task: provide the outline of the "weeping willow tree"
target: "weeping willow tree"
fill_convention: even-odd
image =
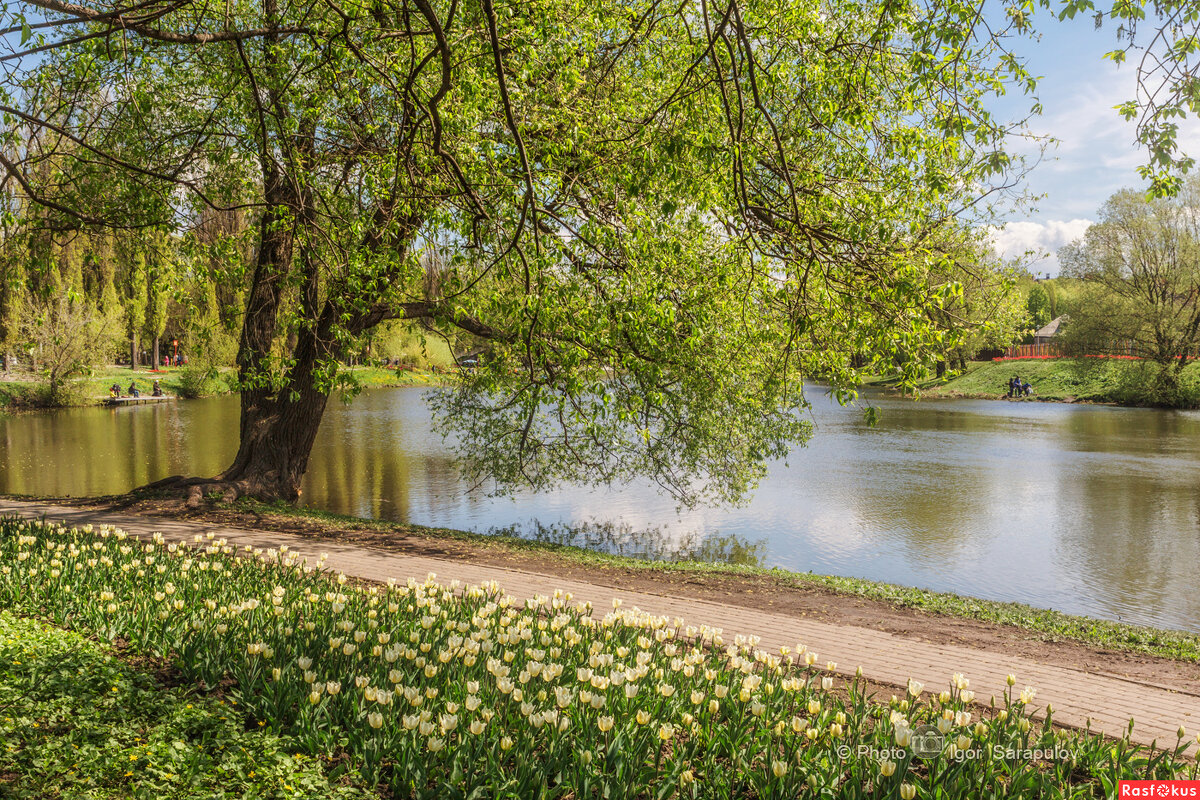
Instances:
[[[937,234],[983,207],[979,199],[1009,182],[1013,165],[1003,146],[1011,126],[988,115],[988,96],[1033,82],[1004,46],[1007,34],[1029,30],[1021,5],[1009,10],[1007,30],[984,29],[974,5],[865,0],[721,0],[717,2],[424,0],[80,3],[35,0],[9,5],[10,71],[1,111],[73,144],[74,163],[37,179],[22,156],[0,159],[25,194],[66,225],[176,227],[200,208],[253,215],[256,232],[237,357],[241,394],[240,449],[219,476],[179,480],[193,492],[295,498],[328,398],[346,383],[340,361],[372,328],[388,320],[414,320],[431,333],[466,337],[485,353],[480,366],[439,399],[442,424],[458,441],[468,473],[503,487],[650,476],[684,502],[738,500],[762,477],[765,462],[808,437],[801,380],[820,374],[848,399],[861,371],[899,362],[912,379],[947,349],[944,309],[961,293]]]

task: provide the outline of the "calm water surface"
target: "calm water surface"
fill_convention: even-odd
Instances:
[[[1200,632],[1200,413],[989,401],[910,401],[875,397],[884,415],[878,428],[867,428],[858,410],[840,408],[813,392],[816,434],[810,444],[774,466],[749,505],[735,510],[698,509],[677,514],[673,502],[640,485],[597,491],[568,487],[549,493],[494,500],[460,482],[447,449],[431,431],[422,389],[368,391],[348,406],[333,403],[321,428],[302,494],[307,505],[356,515],[482,531],[515,524],[594,521],[627,523],[637,528],[661,527],[668,543],[696,534],[730,534],[760,545],[763,562],[791,569],[862,577]],[[93,408],[0,418],[0,493],[87,495],[116,493],[174,473],[213,474],[228,464],[236,449],[237,402],[229,397],[122,409]]]

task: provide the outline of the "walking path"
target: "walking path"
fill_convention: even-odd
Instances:
[[[1131,718],[1136,718],[1132,739],[1145,745],[1156,739],[1163,746],[1173,746],[1180,723],[1193,733],[1200,728],[1200,696],[1120,678],[967,647],[916,641],[872,629],[831,624],[683,597],[626,591],[544,574],[417,556],[408,556],[288,534],[221,527],[202,522],[70,508],[41,503],[0,499],[0,516],[44,517],[73,526],[108,523],[140,536],[159,530],[168,540],[191,541],[196,534],[211,532],[240,547],[277,548],[284,545],[313,562],[322,553],[328,553],[327,568],[369,580],[424,578],[432,571],[442,582],[457,579],[471,585],[494,579],[508,592],[519,597],[552,594],[557,588],[572,593],[576,600],[592,602],[599,615],[608,611],[615,596],[628,607],[723,629],[726,642],[738,634],[761,636],[760,648],[770,651],[802,643],[820,656],[820,662],[836,661],[839,674],[852,675],[859,666],[870,681],[902,687],[912,678],[934,691],[947,687],[954,671],[968,677],[980,703],[1003,692],[1008,673],[1017,675],[1017,689],[1030,685],[1036,688],[1039,712],[1052,703],[1056,723],[1122,736]]]

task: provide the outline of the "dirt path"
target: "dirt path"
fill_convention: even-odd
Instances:
[[[476,583],[494,578],[515,595],[549,594],[559,587],[593,603],[601,614],[615,597],[649,612],[722,627],[728,641],[736,634],[755,634],[768,651],[802,642],[848,675],[861,665],[867,678],[881,686],[903,686],[911,676],[933,690],[945,687],[953,671],[967,674],[982,704],[1003,691],[1005,675],[1015,673],[1021,685],[1038,688],[1037,704],[1053,703],[1056,722],[1080,727],[1086,724],[1115,736],[1121,735],[1131,717],[1136,718],[1135,740],[1173,744],[1180,723],[1193,732],[1200,728],[1200,664],[1092,648],[1076,643],[1048,642],[1020,628],[925,613],[813,588],[782,587],[765,577],[667,572],[569,563],[550,554],[513,550],[465,540],[398,531],[338,530],[312,520],[219,512],[196,515],[161,506],[116,509],[88,504],[61,505],[0,499],[0,514],[50,518],[76,524],[107,522],[142,536],[156,530],[175,540],[189,540],[197,533],[213,531],[235,543],[264,547],[288,546],[304,555],[329,554],[329,568],[370,580],[421,578],[433,571],[442,579]]]

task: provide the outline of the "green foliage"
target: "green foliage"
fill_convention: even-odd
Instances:
[[[364,790],[333,783],[322,772],[320,762],[293,755],[294,742],[262,730],[229,700],[204,696],[191,687],[166,687],[151,675],[127,664],[85,636],[17,617],[7,608],[0,612],[0,795],[15,800],[67,797],[121,800],[171,798],[203,800],[244,797],[289,799],[366,798],[376,796]]]
[[[1171,405],[1187,401],[1191,391],[1180,384],[1182,369],[1200,353],[1200,178],[1193,177],[1183,184],[1174,198],[1148,200],[1143,194],[1126,189],[1112,196],[1101,210],[1099,222],[1089,228],[1085,239],[1059,251],[1065,273],[1084,285],[1079,308],[1074,315],[1065,341],[1078,353],[1122,353],[1147,358],[1160,367],[1152,378],[1142,375],[1133,391]]]
[[[1025,306],[1030,326],[1035,330],[1042,328],[1052,319],[1050,298],[1046,290],[1039,284],[1035,284],[1029,292],[1026,299]]]
[[[228,393],[230,389],[229,385],[217,368],[190,364],[179,373],[177,385],[178,396],[182,398],[197,398]]]
[[[106,318],[89,302],[64,294],[44,300],[34,299],[25,305],[19,339],[28,350],[30,359],[36,361],[38,371],[47,380],[50,405],[72,405],[78,399],[67,380],[89,373],[94,365],[110,351],[116,333],[108,327]]]
[[[384,586],[349,585],[278,552],[240,560],[221,540],[190,547],[146,542],[133,549],[120,532],[77,530],[0,520],[0,601],[83,627],[106,639],[125,638],[142,653],[173,657],[184,678],[215,686],[227,681],[241,711],[311,754],[337,754],[370,785],[387,786],[396,797],[469,796],[641,798],[651,791],[702,798],[872,797],[878,788],[893,796],[1069,798],[1132,778],[1195,779],[1198,765],[1184,757],[1189,738],[1149,749],[1083,731],[1055,731],[1051,712],[1035,724],[1030,718],[1035,688],[1004,690],[985,719],[976,719],[975,697],[963,675],[951,676],[944,694],[911,682],[903,699],[874,700],[860,676],[848,677],[800,650],[795,661],[756,651],[749,641],[728,644],[708,626],[679,630],[667,619],[618,608],[598,621],[587,604],[572,605],[568,594],[522,603],[487,584],[457,593],[433,581]],[[940,720],[945,746],[921,760],[910,747],[915,730]],[[995,756],[995,749],[1066,751],[1048,760]],[[108,687],[97,681],[84,689],[101,696]],[[978,758],[955,757],[969,748],[983,750]]]

